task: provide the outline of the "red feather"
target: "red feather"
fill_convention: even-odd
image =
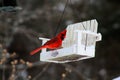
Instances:
[[[61,47],[62,43],[62,39],[63,41],[66,36],[66,30],[65,30],[61,32],[54,38],[53,38],[45,43],[44,45],[34,50],[29,54],[32,55],[33,55],[44,48],[52,49],[56,49],[60,47]]]

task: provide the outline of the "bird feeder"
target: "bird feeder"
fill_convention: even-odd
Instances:
[[[40,54],[40,61],[49,62],[59,63],[63,63],[77,61],[81,60],[95,57],[95,51],[96,41],[100,41],[102,36],[101,35],[100,33],[97,33],[98,24],[96,20],[94,19],[95,20],[91,20],[78,23],[72,24],[67,26],[66,31],[67,29],[66,37],[63,42],[62,44],[62,48],[54,50],[48,51],[45,49],[42,50]],[[42,40],[42,44],[43,44],[49,40],[50,39],[44,38],[38,38]]]
[[[22,8],[18,6],[17,0],[1,0],[0,3],[0,11],[9,12],[16,12],[17,10],[21,10]]]

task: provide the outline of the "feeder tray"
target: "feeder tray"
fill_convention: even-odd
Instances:
[[[93,20],[86,21],[79,23],[77,23],[69,25],[68,26],[66,29],[67,30],[66,37],[63,42],[62,44],[62,48],[60,49],[48,51],[45,49],[42,50],[40,54],[40,61],[49,62],[59,63],[63,63],[77,61],[81,60],[95,57],[95,49],[96,41],[100,41],[101,39],[101,34],[99,33],[97,33],[98,24],[96,20],[95,19]],[[43,44],[49,40],[50,39],[44,38],[38,38],[42,40],[42,44]]]
[[[19,7],[16,0],[1,0],[0,3],[0,11],[9,12],[15,12],[22,9],[23,8]]]

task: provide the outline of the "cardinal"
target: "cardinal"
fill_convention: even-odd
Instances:
[[[45,43],[45,44],[38,48],[34,50],[30,53],[30,55],[34,55],[35,54],[39,51],[45,48],[52,49],[56,49],[61,47],[62,43],[62,42],[66,36],[67,29],[66,31],[66,29],[61,32],[55,37]]]

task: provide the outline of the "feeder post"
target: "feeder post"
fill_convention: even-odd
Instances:
[[[77,47],[77,53],[79,54],[83,53],[82,45],[81,41],[82,43],[82,32],[79,30],[74,31],[77,33],[74,35],[78,35],[76,36],[77,38],[77,44],[76,49]]]

